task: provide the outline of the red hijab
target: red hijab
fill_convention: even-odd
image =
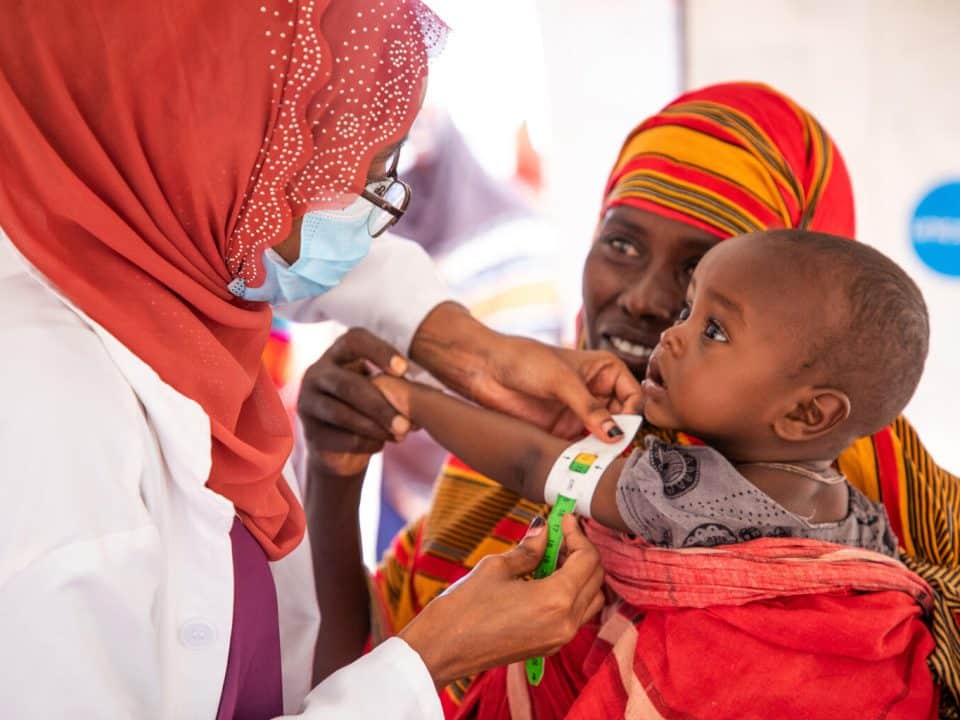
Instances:
[[[0,224],[23,255],[74,303],[156,371],[171,387],[200,404],[210,418],[213,458],[207,486],[229,499],[271,559],[282,557],[300,543],[305,525],[303,510],[280,475],[292,445],[291,429],[260,358],[270,330],[270,308],[233,298],[226,286],[236,276],[255,286],[262,282],[262,252],[289,234],[292,220],[309,210],[346,206],[364,184],[370,161],[379,150],[405,136],[420,104],[429,50],[440,42],[445,28],[418,0],[265,0],[253,3],[159,0],[78,0],[67,3],[15,2],[5,8],[0,31]]]

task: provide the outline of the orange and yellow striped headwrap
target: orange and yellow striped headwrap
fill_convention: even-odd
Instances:
[[[839,150],[815,118],[784,95],[763,84],[737,82],[716,85],[685,94],[639,125],[628,137],[607,183],[603,211],[618,205],[633,206],[684,222],[724,238],[758,230],[781,227],[801,228],[854,237],[854,201],[849,177]]]

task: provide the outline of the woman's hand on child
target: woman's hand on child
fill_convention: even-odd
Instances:
[[[585,351],[554,347],[526,338],[502,336],[499,344],[491,345],[490,360],[487,370],[476,374],[472,381],[470,396],[481,404],[530,422],[558,437],[572,438],[581,436],[585,429],[603,439],[619,438],[612,413],[635,413],[640,403],[640,385],[623,363],[612,354],[600,351]]]
[[[586,538],[573,514],[563,517],[564,544],[567,550],[566,562],[554,574],[541,580],[524,580],[537,566],[545,551],[547,535],[544,524],[531,529],[520,545],[506,553],[486,557],[460,582],[446,593],[429,603],[421,613],[400,632],[400,636],[421,655],[438,687],[489,668],[534,656],[553,654],[572,639],[580,627],[604,606],[602,591],[603,574],[598,551]]]
[[[298,402],[298,413],[303,423],[310,464],[326,474],[347,477],[362,474],[371,455],[380,451],[386,441],[403,439],[411,428],[409,419],[398,413],[370,381],[371,365],[392,376],[400,376],[407,371],[407,362],[395,349],[366,330],[351,329],[339,338],[304,374]]]
[[[411,357],[448,387],[486,407],[504,412],[560,436],[575,437],[585,428],[602,439],[613,440],[618,437],[612,416],[614,412],[634,413],[639,403],[640,385],[627,366],[613,354],[599,351],[579,351],[553,347],[530,339],[497,333],[472,318],[466,309],[452,302],[439,304],[425,319],[411,342]]]
[[[608,352],[557,348],[556,351],[560,358],[580,376],[595,399],[602,399],[606,401],[605,410],[613,414],[629,414],[638,413],[642,404],[642,387],[632,374],[620,360]],[[560,414],[550,431],[558,437],[571,438],[579,437],[585,425],[568,406]]]

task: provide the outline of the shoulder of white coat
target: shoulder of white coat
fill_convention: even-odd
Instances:
[[[66,544],[139,527],[150,522],[139,491],[144,459],[144,415],[135,395],[90,326],[27,271],[6,275],[0,288],[0,396],[4,405],[0,417],[0,492],[0,583],[34,558]]]

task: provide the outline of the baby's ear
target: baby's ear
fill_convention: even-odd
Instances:
[[[803,393],[789,410],[774,422],[773,431],[783,440],[794,442],[805,442],[821,437],[831,431],[850,416],[851,406],[849,397],[842,391],[832,388],[811,388]]]

